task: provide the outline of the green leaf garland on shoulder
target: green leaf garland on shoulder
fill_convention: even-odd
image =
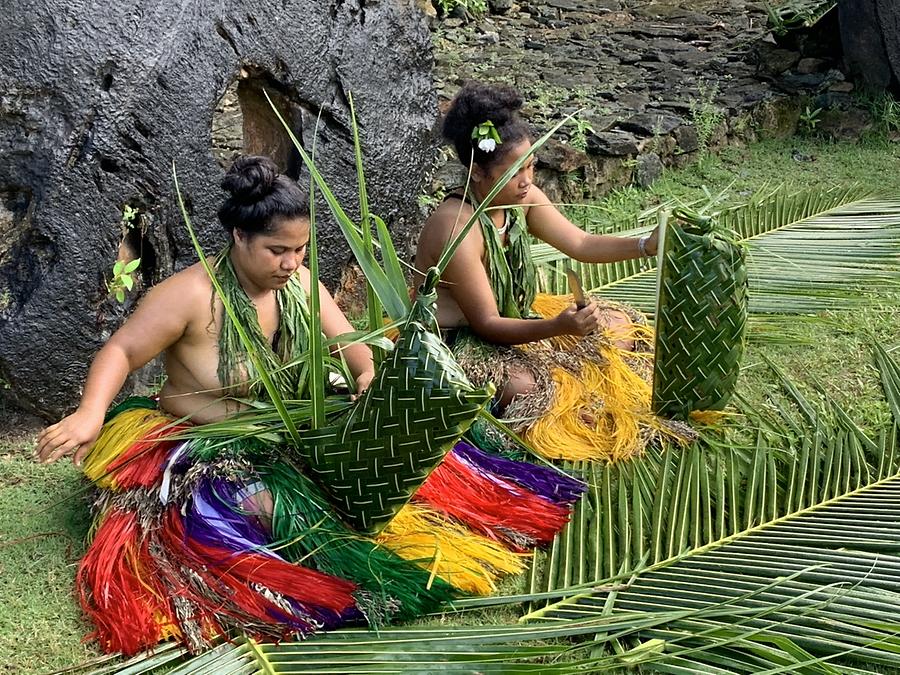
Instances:
[[[501,231],[496,227],[487,211],[481,211],[479,218],[488,263],[487,268],[490,284],[501,315],[508,318],[526,318],[534,314],[531,308],[536,294],[536,270],[532,260],[525,213],[521,206],[505,209],[505,228],[508,238],[506,245],[503,244]],[[472,205],[477,209],[477,202]]]
[[[285,288],[275,292],[280,315],[277,344],[273,347],[262,333],[256,309],[240,285],[230,258],[231,245],[228,245],[215,258],[214,269],[223,291],[254,348],[283,398],[296,398],[301,386],[303,355],[309,351],[309,312],[305,290],[296,276],[292,276]],[[224,318],[220,332],[218,344],[219,353],[218,376],[226,390],[230,393],[257,399],[267,399],[267,393],[260,380],[255,364],[248,356],[247,349],[239,336],[235,322]]]

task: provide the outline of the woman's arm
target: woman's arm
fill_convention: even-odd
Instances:
[[[356,382],[356,393],[360,394],[368,387],[375,373],[372,353],[369,347],[363,344],[352,344],[348,346],[342,345],[341,352]],[[329,338],[333,338],[354,331],[354,329],[325,287],[320,282],[319,286],[320,296],[320,314],[323,332]],[[310,281],[308,269],[302,268],[304,286],[308,289]]]
[[[532,186],[529,192],[529,200],[527,217],[528,229],[535,236],[574,259],[589,263],[606,263],[642,257],[639,247],[640,238],[630,238],[607,235],[591,235],[572,223],[556,208],[539,188]],[[645,243],[645,250],[648,255],[656,255],[659,232],[655,229]]]
[[[189,269],[151,289],[128,320],[97,353],[89,370],[80,403],[75,412],[43,430],[37,438],[36,457],[43,463],[51,463],[75,450],[74,463],[79,466],[98,437],[107,409],[120,390],[129,374],[142,366],[180,339],[187,327],[192,294],[196,293]]]
[[[484,248],[481,232],[473,228],[461,243],[442,276],[442,281],[446,284],[451,295],[465,316],[470,328],[484,340],[499,344],[518,344],[536,341],[563,334],[585,335],[597,328],[600,317],[599,309],[593,303],[580,311],[572,306],[556,317],[549,319],[519,319],[502,317],[499,312],[482,259]]]

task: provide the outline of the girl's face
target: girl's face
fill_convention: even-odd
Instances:
[[[237,229],[234,231],[235,249],[238,253],[243,274],[251,284],[260,290],[273,290],[283,288],[302,263],[305,255],[310,233],[309,219],[297,217],[278,219],[272,231],[251,236]]]
[[[528,195],[533,182],[535,159],[532,154],[525,162],[518,171],[503,187],[491,203],[494,206],[509,206],[523,203]],[[527,138],[514,144],[503,156],[499,161],[485,168],[478,167],[474,170],[481,173],[476,176],[480,182],[484,195],[492,188],[509,168],[530,151],[532,144]]]

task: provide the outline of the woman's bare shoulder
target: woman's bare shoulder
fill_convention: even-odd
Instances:
[[[443,245],[462,230],[474,213],[474,209],[470,204],[459,199],[447,199],[430,215],[423,228],[420,243],[427,243],[438,242]],[[481,240],[480,228],[472,227],[467,235],[467,239]]]
[[[142,305],[174,311],[188,310],[192,312],[200,310],[201,304],[205,308],[209,308],[213,290],[212,284],[207,273],[202,265],[198,262],[170,276],[156,284],[149,290],[142,301]]]

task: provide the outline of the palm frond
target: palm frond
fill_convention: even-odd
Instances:
[[[762,187],[747,201],[722,209],[717,215],[723,226],[738,233],[738,239],[744,239],[767,233],[796,222],[819,215],[867,196],[867,192],[858,187],[815,191],[789,192],[782,185],[774,188]],[[596,290],[646,274],[654,267],[650,265],[643,271],[638,260],[626,261],[622,264],[598,265],[569,261],[566,255],[543,241],[532,244],[532,258],[541,268],[541,290],[552,293],[563,293],[567,290],[564,263],[569,262],[582,277],[586,287]],[[680,205],[675,200],[669,200],[639,214],[633,222],[624,223],[590,222],[585,225],[585,230],[593,234],[615,234],[623,236],[634,236],[648,233],[655,226],[660,212]],[[699,202],[686,205],[696,210],[708,211],[723,197],[710,195],[705,206]]]
[[[351,219],[318,169],[315,163],[294,133],[293,129],[285,120],[266,92],[264,92],[274,113],[281,123],[310,173],[311,178],[325,200],[366,278],[390,317],[396,319],[406,316],[411,306],[410,298],[407,291],[405,278],[396,278],[389,273],[393,266],[386,271],[376,256],[371,236],[371,230],[362,229]],[[363,207],[367,204],[365,196],[361,195]]]
[[[733,609],[761,610],[768,607],[775,611],[762,615],[745,615],[744,626],[786,639],[813,655],[826,656],[850,652],[872,663],[899,666],[900,624],[891,619],[900,596],[900,522],[896,517],[896,501],[900,493],[900,476],[894,475],[878,482],[846,493],[826,503],[817,503],[791,517],[775,520],[636,573],[635,578],[614,592],[612,616],[617,612],[662,611],[709,608],[733,602]],[[600,591],[569,598],[526,616],[526,620],[585,620],[609,614],[606,608],[610,592]],[[708,619],[698,624],[691,619],[678,620],[661,630],[641,631],[641,638],[669,640],[683,634],[692,636],[688,643],[707,641],[708,637],[697,632],[733,628],[734,618],[727,615],[718,620]]]
[[[326,423],[325,398],[325,366],[324,361],[327,351],[323,343],[319,278],[316,210],[315,205],[315,182],[310,180],[309,214],[310,228],[308,247],[309,246],[310,291],[309,296],[309,339],[310,349],[307,387],[309,391],[312,414],[312,428],[316,429],[324,427]],[[311,155],[315,158],[316,144],[315,140]]]
[[[897,285],[900,266],[900,200],[868,198],[860,199],[861,189],[854,188],[820,193],[806,192],[793,194],[780,191],[770,195],[765,200],[723,210],[718,216],[723,227],[736,233],[738,241],[747,245],[750,286],[749,311],[754,315],[793,314],[816,315],[825,310],[837,310],[865,306],[867,289],[874,285]],[[600,296],[629,303],[650,314],[655,310],[656,276],[653,270],[640,271],[637,259],[607,265],[575,264],[587,286]],[[542,256],[543,278],[542,290],[555,293],[566,293],[563,256]]]
[[[793,411],[773,398],[771,413],[759,413],[742,404],[743,415],[731,426],[756,429],[751,438],[719,437],[708,432],[688,448],[649,449],[643,457],[633,463],[602,467],[586,465],[572,466],[589,480],[590,488],[577,514],[542,559],[537,557],[531,573],[531,593],[553,594],[598,579],[610,579],[670,559],[803,510],[891,476],[900,471],[897,428],[885,429],[875,440],[868,437],[833,400],[817,405],[807,399],[774,364],[770,364]],[[900,369],[882,349],[879,364],[888,401],[900,390]]]
[[[769,24],[775,33],[782,35],[793,29],[806,28],[813,26],[838,5],[836,0],[785,0],[772,4],[766,2],[765,6],[769,17]]]

